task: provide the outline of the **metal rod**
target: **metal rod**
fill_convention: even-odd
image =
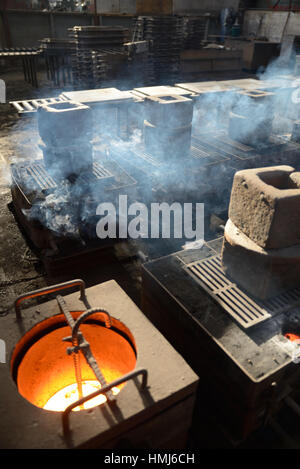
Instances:
[[[23,112],[24,109],[23,108],[19,103],[20,102],[13,102],[9,103],[12,104],[18,112]]]
[[[29,56],[27,56],[26,59],[27,60],[28,74],[29,76],[28,81],[32,86],[33,81],[32,76],[32,72],[31,61]]]
[[[56,298],[57,301],[60,308],[62,312],[65,316],[70,327],[73,328],[75,324],[75,321],[71,313],[67,307],[66,303],[64,299],[64,298],[59,295]]]
[[[31,60],[32,60],[33,71],[34,79],[34,85],[37,89],[38,88],[38,84],[37,71],[37,60],[36,55],[33,55]]]
[[[37,290],[22,294],[15,300],[14,305],[16,316],[18,320],[21,318],[21,303],[26,300],[48,294],[52,293],[77,286],[81,287],[80,288],[80,300],[82,301],[86,298],[85,291],[85,281],[78,279],[74,280],[55,285],[47,287]]]
[[[109,313],[99,308],[94,308],[82,313],[80,317],[75,321],[67,307],[67,306],[64,300],[61,296],[57,296],[57,300],[60,308],[67,320],[72,330],[72,348],[68,350],[74,355],[74,364],[76,379],[78,386],[79,396],[82,397],[82,381],[80,369],[79,352],[81,351],[87,363],[94,373],[102,388],[106,386],[107,384],[106,380],[100,369],[96,360],[91,351],[89,342],[87,342],[83,335],[79,330],[79,326],[91,315],[96,313],[100,313],[104,314],[106,318],[105,323],[107,328],[111,328],[111,318]],[[107,398],[112,401],[114,397],[111,391],[108,391]]]
[[[23,57],[25,70],[24,73],[25,81],[28,82],[29,82],[30,77],[29,76],[28,62],[28,58],[25,56]]]
[[[145,389],[147,385],[148,375],[148,371],[145,369],[138,369],[140,370],[135,370],[129,373],[105,386],[105,387],[94,392],[73,403],[65,409],[62,415],[62,420],[63,430],[64,436],[70,432],[69,423],[69,415],[72,410],[78,406],[82,405],[86,402],[95,397],[108,391],[114,387],[119,386],[119,385],[140,375],[143,377],[141,385],[141,389]]]
[[[88,318],[86,317],[88,317],[93,314],[98,313],[105,315],[105,323],[107,328],[111,328],[112,324],[111,317],[109,313],[105,310],[100,308],[93,308],[84,312],[76,321],[73,327],[72,332],[72,337],[76,338],[80,324]]]
[[[25,81],[27,81],[27,72],[26,68],[25,59],[26,58],[22,57],[22,63],[24,78]]]
[[[50,79],[50,68],[49,64],[48,55],[46,52],[44,56],[45,58],[46,73],[47,79]]]
[[[90,344],[84,339],[83,335],[79,333],[79,326],[91,315],[96,313],[100,313],[104,314],[106,318],[105,323],[107,328],[110,328],[112,324],[110,314],[106,311],[99,308],[93,308],[83,313],[76,321],[72,328],[72,344],[77,343],[79,348],[81,349],[85,359],[93,371],[102,388],[104,388],[107,384],[106,380],[100,369],[96,360],[92,353],[90,348]],[[112,401],[114,397],[111,391],[108,390],[107,398]]]
[[[32,104],[37,108],[41,105],[37,102],[39,101],[33,100],[31,100]]]
[[[79,398],[80,400],[83,396],[82,381],[81,367],[80,364],[80,351],[78,350],[72,354],[73,356],[74,368],[77,385]],[[74,320],[72,315],[68,308],[64,298],[58,295],[57,300],[59,306],[62,312],[65,316],[68,322],[70,327],[73,328],[75,324],[75,320]],[[76,340],[72,340],[72,344],[74,348],[78,348],[79,340],[77,336]]]
[[[32,107],[30,103],[28,102],[30,101],[23,101],[23,106],[29,111],[34,111],[34,107]]]

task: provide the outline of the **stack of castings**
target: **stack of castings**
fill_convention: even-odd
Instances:
[[[68,101],[64,102],[43,104],[39,107],[37,112],[39,133],[43,143],[39,146],[42,147],[44,163],[46,168],[54,179],[59,180],[77,176],[86,171],[92,171],[93,165],[92,131],[93,127],[91,110],[89,107],[73,101]]]
[[[128,41],[129,35],[128,29],[121,27],[91,26],[76,26],[69,29],[69,35],[74,40],[76,48],[73,59],[72,68],[74,80],[74,84],[81,88],[86,87],[90,88],[101,87],[104,80],[109,80],[111,70],[115,69],[117,60],[123,65],[125,53],[123,44]],[[106,52],[108,48],[110,53]]]
[[[97,50],[102,49],[106,47],[118,47],[123,46],[124,42],[128,42],[129,37],[129,33],[128,29],[122,27],[102,26],[74,26],[73,28],[69,28],[69,34],[75,41],[78,49],[90,49]]]
[[[149,84],[167,84],[174,83],[179,79],[180,59],[180,54],[183,47],[183,21],[182,17],[172,16],[149,16],[145,17],[139,17],[135,20],[134,29],[134,40],[149,40],[151,45],[148,56],[147,73]]]
[[[74,54],[76,46],[74,41],[67,39],[49,38],[45,38],[40,41],[42,51],[43,49],[46,64],[47,78],[52,80],[55,85],[58,86],[64,85],[68,83],[72,83],[72,57]]]
[[[209,16],[199,16],[195,17],[184,17],[184,49],[199,49],[203,46],[203,41],[206,40]]]
[[[76,52],[76,56],[72,63],[73,65],[73,80],[75,85],[80,88],[84,87],[93,88],[97,86],[100,87],[102,82],[106,79],[107,75],[107,71],[108,67],[105,61],[105,55],[97,51],[91,50],[79,50]]]
[[[167,161],[170,165],[174,164],[189,154],[190,149],[193,112],[193,100],[177,95],[175,96],[162,96],[150,97],[145,100],[145,115],[146,119],[144,122],[144,141],[146,151],[162,160]]]

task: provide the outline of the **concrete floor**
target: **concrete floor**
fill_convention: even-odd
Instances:
[[[9,163],[15,158],[22,157],[22,148],[27,149],[30,145],[31,137],[26,130],[26,123],[18,118],[18,116],[9,104],[1,104],[0,107],[0,285],[1,311],[6,310],[13,301],[16,296],[23,292],[41,287],[45,285],[45,280],[41,271],[41,267],[34,254],[27,245],[15,221],[14,217],[9,208],[9,204],[11,200],[10,189],[10,179],[8,167]],[[22,74],[14,70],[1,76],[6,81],[7,103],[12,99],[21,99],[33,94],[32,87],[24,82]]]
[[[39,260],[24,238],[16,222],[10,206],[11,199],[10,188],[10,181],[8,167],[9,163],[17,159],[32,155],[32,148],[37,144],[37,129],[32,119],[19,118],[13,108],[8,104],[1,104],[0,109],[0,297],[1,301],[0,314],[6,314],[16,297],[24,292],[33,290],[45,286],[48,281]],[[300,448],[299,420],[288,409],[284,408],[275,423],[257,432],[245,443],[230,444],[212,417],[206,414],[200,406],[195,412],[195,423],[192,430],[189,445],[191,449],[216,448]],[[116,244],[111,261],[105,264],[102,268],[85,275],[84,279],[88,286],[114,278],[139,307],[140,304],[141,281],[140,270],[141,260],[137,254],[141,250],[152,258],[164,255],[154,246],[131,242]],[[48,97],[58,95],[61,90],[54,89],[46,79],[43,72],[39,73],[40,89],[34,89],[24,81],[22,72],[17,68],[12,68],[1,74],[1,63],[0,70],[1,78],[5,80],[7,88],[7,103],[12,100]]]

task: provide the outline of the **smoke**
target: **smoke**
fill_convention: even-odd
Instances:
[[[282,58],[274,61],[264,70],[258,72],[257,92],[242,93],[237,89],[225,89],[223,84],[215,85],[213,92],[204,93],[194,100],[191,131],[202,143],[202,157],[193,157],[183,152],[190,137],[189,125],[182,125],[183,116],[171,114],[166,115],[164,127],[157,130],[145,125],[146,109],[142,103],[130,103],[118,120],[116,107],[110,106],[99,110],[93,109],[93,155],[104,167],[108,161],[113,161],[138,181],[138,193],[134,195],[136,200],[147,204],[153,202],[204,202],[206,213],[221,213],[227,209],[233,176],[236,169],[228,160],[221,140],[218,149],[215,145],[220,135],[248,146],[255,151],[268,148],[272,134],[290,134],[295,110],[291,97],[295,88],[285,76],[290,75],[290,67],[283,68]],[[72,155],[66,159],[62,153],[55,156],[57,163],[48,168],[48,173],[56,183],[56,187],[41,191],[33,191],[33,180],[26,171],[26,164],[44,157],[35,117],[25,122],[22,118],[12,130],[23,144],[18,149],[24,164],[21,180],[28,194],[32,196],[32,208],[23,210],[29,220],[35,220],[56,234],[78,239],[85,243],[86,237],[94,236],[97,221],[96,208],[101,202],[108,201],[115,202],[116,192],[107,190],[105,185],[97,184],[89,177],[84,178],[84,171],[67,178],[59,178],[59,174],[67,174],[70,168],[66,167]],[[88,138],[81,137],[81,142],[74,157],[83,161],[87,156]],[[152,154],[145,144],[147,133],[156,132],[158,144]],[[176,132],[172,133],[170,129],[174,128],[181,122],[178,140],[175,141]],[[21,160],[18,155],[10,159],[20,169]],[[169,141],[159,137],[164,134],[169,136]]]
[[[75,209],[74,204],[77,205],[78,201],[74,197],[74,189],[69,181],[64,180],[53,192],[41,199],[35,201],[30,210],[23,209],[23,213],[30,221],[37,221],[57,236],[67,236],[73,238],[79,238],[79,223],[77,210]]]

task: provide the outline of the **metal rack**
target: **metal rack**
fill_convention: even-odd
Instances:
[[[29,83],[34,87],[38,88],[37,68],[37,57],[41,55],[43,51],[41,49],[29,48],[13,48],[9,49],[0,49],[0,58],[11,58],[9,59],[21,58],[22,62],[24,77],[25,81]]]

